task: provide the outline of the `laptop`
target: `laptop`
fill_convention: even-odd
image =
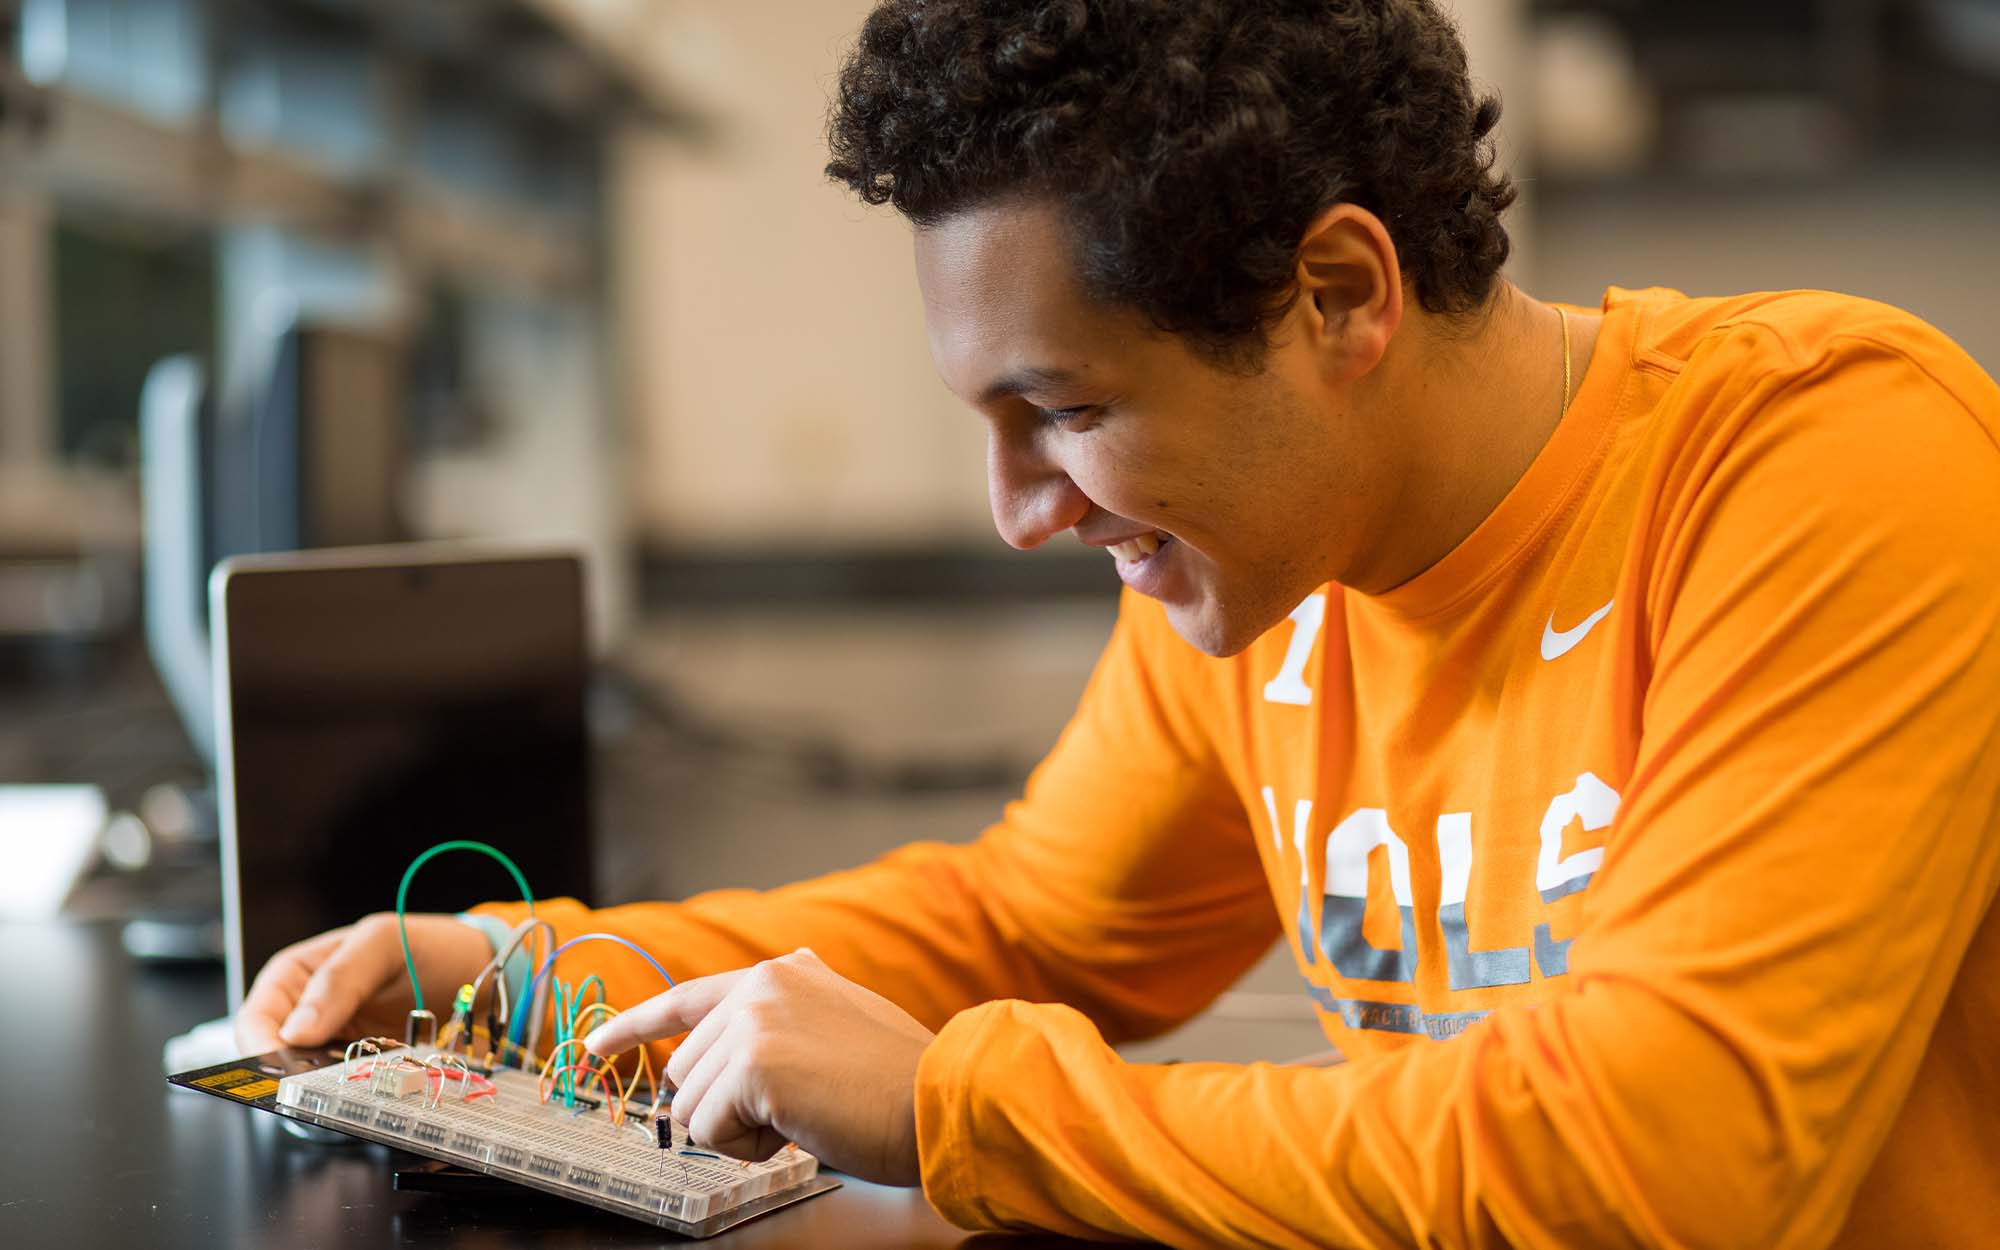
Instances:
[[[227,978],[232,1013],[268,957],[291,942],[394,906],[404,869],[428,847],[454,838],[488,842],[515,860],[537,897],[592,897],[590,757],[584,705],[589,662],[582,560],[572,552],[497,551],[452,545],[415,544],[237,557],[218,564],[210,583]],[[520,892],[502,866],[483,854],[453,853],[432,859],[411,883],[408,910],[453,912]]]

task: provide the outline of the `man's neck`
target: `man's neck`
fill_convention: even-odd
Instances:
[[[1424,313],[1384,358],[1377,385],[1384,411],[1396,414],[1399,444],[1406,449],[1401,488],[1375,549],[1378,557],[1345,584],[1365,593],[1381,593],[1410,580],[1439,561],[1475,530],[1518,482],[1554,432],[1584,375],[1603,319],[1597,314],[1569,314],[1569,394],[1565,397],[1563,320],[1556,309],[1502,282],[1486,312],[1458,325]]]

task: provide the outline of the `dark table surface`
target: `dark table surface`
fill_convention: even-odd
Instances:
[[[293,1139],[276,1116],[166,1085],[160,1059],[163,1041],[223,1012],[225,999],[220,969],[135,968],[120,944],[117,925],[58,922],[0,924],[0,1246],[174,1250],[179,1247],[449,1246],[499,1250],[506,1247],[633,1247],[673,1244],[717,1247],[938,1247],[997,1244],[1014,1250],[1085,1244],[1055,1238],[971,1237],[945,1223],[917,1193],[844,1178],[844,1186],[697,1244],[643,1223],[550,1196],[497,1200],[395,1191],[391,1186],[391,1152],[366,1145],[321,1146]]]

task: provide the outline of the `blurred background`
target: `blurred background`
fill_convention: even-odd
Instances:
[[[160,660],[203,644],[146,618],[148,562],[298,546],[441,538],[560,543],[589,553],[600,904],[780,881],[858,862],[913,837],[970,838],[992,818],[1063,724],[1110,626],[1118,583],[1103,556],[1073,546],[1021,555],[998,542],[985,507],[981,428],[932,375],[902,222],[823,181],[822,119],[838,57],[869,6],[858,0],[0,0],[0,851],[17,879],[0,912],[105,919],[215,907],[215,813],[206,731],[181,712],[202,694]],[[1909,307],[2000,370],[2000,2],[1984,0],[1456,0],[1476,74],[1505,97],[1504,157],[1521,181],[1511,276],[1538,295],[1594,304],[1608,283],[1712,293],[1803,286],[1842,289]],[[194,487],[173,430],[250,420],[285,369],[309,371],[343,432],[313,529],[239,517],[252,484],[218,472]],[[1133,1053],[1251,1059],[1313,1050],[1314,1028],[1287,961],[1274,957],[1191,1029]],[[59,854],[40,831],[59,825],[86,832]]]

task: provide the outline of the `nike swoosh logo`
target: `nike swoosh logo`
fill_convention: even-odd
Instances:
[[[1540,646],[1540,653],[1543,661],[1552,661],[1569,652],[1612,610],[1615,600],[1607,603],[1587,616],[1582,622],[1568,630],[1558,631],[1554,628],[1553,614],[1546,623]]]

